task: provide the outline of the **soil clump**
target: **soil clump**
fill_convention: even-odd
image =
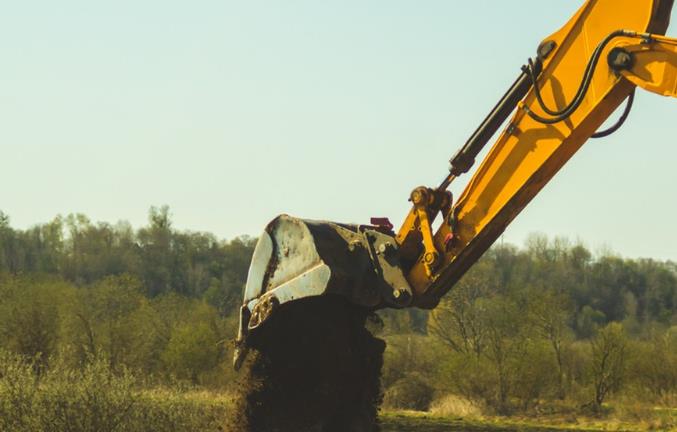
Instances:
[[[250,342],[252,349],[240,372],[241,376],[233,412],[226,426],[228,432],[374,432],[380,431],[378,423],[378,410],[382,398],[380,379],[385,343],[374,336],[364,327],[369,311],[356,307],[339,296],[322,296],[281,305]]]

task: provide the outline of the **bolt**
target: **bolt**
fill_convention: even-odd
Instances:
[[[632,58],[629,53],[619,53],[615,60],[615,62],[619,67],[623,67],[623,68],[627,67],[631,64]]]
[[[389,255],[393,252],[394,248],[393,244],[389,242],[383,242],[385,243],[381,243],[378,247],[377,253],[385,255]]]
[[[632,54],[626,50],[620,47],[616,47],[609,52],[608,57],[608,63],[611,68],[615,71],[628,70],[634,65],[634,58]]]
[[[393,295],[394,299],[399,300],[403,300],[407,298],[408,296],[408,291],[404,288],[398,288],[393,291]]]
[[[425,252],[423,259],[426,264],[431,264],[435,261],[435,257],[436,258],[434,254],[430,252],[426,253]]]
[[[546,59],[552,52],[556,47],[557,45],[555,41],[549,40],[550,41],[545,41],[540,44],[538,48],[537,53],[540,59]]]

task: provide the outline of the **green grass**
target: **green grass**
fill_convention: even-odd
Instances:
[[[127,372],[112,373],[106,361],[96,360],[79,370],[73,370],[58,364],[39,375],[35,374],[35,365],[20,358],[0,352],[0,432],[63,432],[215,432],[222,431],[232,406],[229,394],[204,391],[181,386],[144,388]],[[514,431],[537,432],[574,430],[579,431],[662,431],[675,430],[677,410],[672,408],[633,407],[628,404],[613,409],[618,418],[549,417],[531,418],[484,417],[477,415],[477,420],[451,416],[434,416],[426,413],[402,411],[384,411],[381,417],[384,432],[445,432],[462,431],[471,432]]]
[[[458,418],[443,418],[427,415],[423,413],[403,412],[385,412],[381,417],[383,432],[448,432],[456,431],[479,432],[543,432],[580,431],[598,431],[602,429],[592,429],[565,427],[555,427],[516,423],[508,421],[503,422],[495,420],[478,420],[474,421]]]
[[[438,432],[457,431],[478,432],[501,431],[513,431],[517,429],[508,429],[480,423],[466,421],[459,419],[445,419],[422,416],[415,416],[403,414],[386,414],[381,417],[383,432]]]
[[[386,411],[382,413],[381,420],[383,427],[383,432],[438,432],[457,431],[480,432],[508,431],[541,432],[585,431],[589,432],[610,431],[639,432],[648,431],[677,432],[677,408],[654,408],[651,416],[637,412],[633,417],[619,412],[615,415],[599,417],[573,416],[511,417],[478,417],[473,419],[450,416],[437,416],[426,413],[407,411]]]

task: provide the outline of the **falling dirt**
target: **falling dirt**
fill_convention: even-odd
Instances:
[[[375,432],[380,431],[377,414],[381,400],[380,377],[385,342],[371,335],[364,327],[368,312],[351,304],[341,297],[323,296],[283,305],[279,308],[251,342],[253,348],[241,370],[240,384],[233,414],[226,428],[228,432]]]

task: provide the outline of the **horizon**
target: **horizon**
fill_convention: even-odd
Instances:
[[[652,260],[657,262],[677,264],[677,260],[669,259],[664,259],[648,256],[626,256],[615,250],[606,244],[592,244],[580,238],[571,238],[564,236],[551,236],[544,232],[532,231],[525,236],[520,243],[511,240],[506,241],[504,235],[498,238],[491,248],[507,246],[512,246],[520,250],[526,250],[530,241],[545,238],[549,244],[556,242],[562,242],[566,248],[581,246],[591,253],[593,261],[603,257],[616,257],[626,260]],[[25,231],[54,221],[58,218],[64,220],[71,216],[84,216],[92,225],[107,224],[114,228],[121,224],[127,225],[135,232],[150,224],[150,214],[153,209],[161,209],[165,206],[150,206],[148,212],[148,219],[144,224],[136,225],[125,219],[120,219],[115,221],[91,220],[86,214],[78,213],[59,214],[46,221],[40,222],[24,228],[18,228],[13,226],[11,215],[7,214],[0,209],[0,215],[9,218],[9,228]],[[168,207],[169,213],[170,227],[180,233],[191,233],[212,235],[218,242],[231,242],[235,240],[258,240],[258,235],[242,234],[231,237],[222,237],[213,232],[206,230],[181,227],[175,227],[172,210]],[[68,239],[68,232],[64,226],[63,232]]]

